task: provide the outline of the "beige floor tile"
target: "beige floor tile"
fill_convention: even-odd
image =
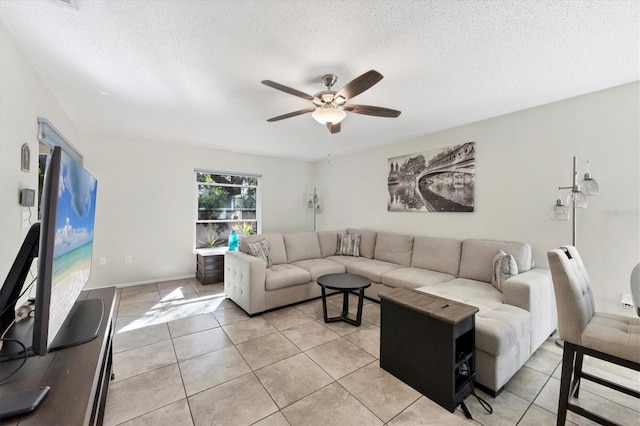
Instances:
[[[332,378],[304,354],[298,354],[256,371],[255,374],[262,383],[278,406],[283,408],[305,396],[310,394],[332,382]]]
[[[640,400],[629,395],[614,390],[590,381],[582,379],[581,384],[581,388],[601,397],[640,412]],[[640,392],[640,380],[629,379],[629,372],[621,372],[628,376],[624,377],[619,376],[620,370],[604,365],[597,364],[598,368],[584,364],[583,371]],[[590,361],[593,365],[593,359],[584,361]],[[606,370],[601,369],[600,367],[606,368]]]
[[[237,348],[254,371],[294,355],[301,351],[280,333],[274,333],[245,342],[237,345]]]
[[[290,426],[289,422],[286,419],[282,413],[279,411],[254,424],[254,426]]]
[[[548,425],[552,425],[556,424],[556,415],[534,404],[532,404],[519,422],[517,426],[533,426]],[[571,425],[574,423],[566,422],[566,425]]]
[[[150,412],[185,398],[185,394],[177,364],[174,364],[118,382],[110,384],[106,405],[104,425],[116,425]]]
[[[371,325],[371,324],[364,320],[361,320],[361,326],[356,326],[343,321],[339,321],[327,323],[324,322],[324,320],[316,320],[318,322],[337,334],[341,336],[345,336],[355,332],[362,328],[365,328]],[[356,316],[355,313],[349,317],[355,320]]]
[[[339,338],[325,343],[307,351],[306,354],[336,380],[351,373],[375,360],[375,358],[357,346],[343,338]]]
[[[163,304],[158,301],[143,301],[141,302],[124,304],[120,303],[118,310],[118,317],[135,316],[149,315],[152,316],[162,312],[163,308]]]
[[[340,336],[323,325],[317,322],[308,322],[282,331],[283,334],[297,346],[302,350],[307,350],[319,345],[335,339]]]
[[[215,328],[220,326],[216,319],[215,319],[211,313],[206,313],[188,317],[173,321],[167,323],[172,337],[175,338],[205,330]]]
[[[333,383],[285,408],[281,411],[292,426],[303,425],[316,425],[320,426],[333,425],[365,425],[369,426],[382,425],[382,421],[337,383]]]
[[[524,365],[534,370],[538,371],[547,375],[551,375],[562,360],[562,354],[555,351],[551,351],[541,348],[539,348],[529,359]]]
[[[182,361],[232,346],[233,344],[222,329],[219,327],[178,337],[173,339],[173,343],[178,360]]]
[[[222,327],[231,340],[236,345],[253,339],[277,332],[277,331],[268,321],[261,317],[254,317],[249,320],[222,326]]]
[[[198,296],[191,286],[186,286],[180,288],[161,290],[159,292],[161,302],[168,302],[180,300],[183,300],[187,298],[187,296]]]
[[[163,367],[173,364],[177,362],[172,342],[168,340],[114,354],[113,363],[113,370],[115,377],[114,381],[119,381]]]
[[[157,292],[158,288],[156,283],[149,283],[151,284],[138,285],[134,286],[122,287],[120,292],[121,296],[125,296],[142,293],[149,292]]]
[[[181,300],[172,301],[164,303],[164,309],[167,316],[167,320],[171,321],[192,316],[211,312],[215,307],[224,301],[224,298],[220,296],[213,296],[209,295],[203,296],[191,294],[184,294],[185,298]]]
[[[360,329],[353,333],[344,336],[344,338],[350,341],[366,351],[374,357],[379,358],[380,352],[380,329],[376,326],[371,325]]]
[[[379,363],[377,360],[339,380],[340,384],[385,423],[389,421],[420,398],[421,394],[392,375],[379,367]]]
[[[120,301],[120,306],[124,305],[145,302],[160,302],[160,296],[157,290],[155,291],[122,295]]]
[[[114,353],[122,352],[128,350],[171,339],[168,328],[166,324],[157,324],[152,326],[132,328],[124,327],[115,333],[113,341],[113,349]]]
[[[177,280],[165,281],[156,283],[158,291],[172,290],[177,288],[181,288],[183,289],[187,287],[191,287],[187,279],[179,279]],[[195,291],[192,287],[190,291]]]
[[[282,330],[307,322],[313,321],[313,319],[295,307],[292,307],[270,312],[263,315],[263,317],[277,329]]]
[[[214,283],[216,284],[211,284],[203,286],[202,289],[198,289],[197,292],[200,295],[219,295],[224,297],[224,284],[222,283]]]
[[[190,409],[186,399],[181,400],[165,406],[156,410],[121,424],[120,426],[156,426],[161,425],[184,426],[189,426],[193,425]]]
[[[180,362],[179,364],[183,381],[188,397],[204,390],[228,381],[252,371],[235,347],[229,347],[224,349],[206,354],[199,357]]]
[[[391,426],[407,426],[430,425],[436,426],[445,425],[449,426],[466,425],[478,425],[474,421],[458,417],[429,399],[423,396],[388,423]]]
[[[509,381],[505,387],[505,389],[512,393],[521,397],[530,402],[533,402],[548,380],[549,376],[545,374],[527,367],[523,366]]]
[[[300,305],[295,307],[300,310],[315,320],[323,320],[324,318],[322,302],[320,299],[315,300],[315,301]],[[340,316],[341,312],[341,306],[340,308],[333,304],[327,302],[327,313],[328,317]]]
[[[252,319],[242,310],[234,306],[231,306],[224,309],[214,310],[216,311],[211,311],[216,319],[222,326],[238,322],[245,321]]]
[[[484,425],[515,425],[522,417],[530,405],[530,402],[508,391],[504,390],[501,392],[498,398],[493,398],[476,388],[476,393],[483,399],[493,407],[493,413],[489,413],[484,409],[473,395],[468,396],[464,401],[467,407],[476,421]],[[462,410],[458,407],[455,413],[459,418],[465,418]]]
[[[239,426],[252,424],[275,413],[278,409],[260,383],[253,374],[247,374],[225,383],[189,397],[189,401],[193,415],[195,425],[235,425]]]

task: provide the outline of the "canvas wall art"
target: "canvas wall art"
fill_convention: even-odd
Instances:
[[[443,212],[474,212],[475,162],[475,141],[463,144],[436,150],[427,151],[401,156],[389,158],[388,163],[389,172],[388,179],[388,211]]]

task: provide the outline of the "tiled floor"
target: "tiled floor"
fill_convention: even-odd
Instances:
[[[492,405],[494,412],[489,415],[471,395],[465,401],[475,420],[466,420],[460,408],[452,414],[378,367],[380,306],[375,302],[365,301],[362,326],[356,327],[343,323],[324,324],[321,303],[317,300],[251,318],[223,296],[222,284],[204,286],[194,279],[123,288],[118,291],[116,334],[114,340],[114,381],[110,384],[105,419],[106,425],[289,425],[432,425],[471,424],[494,425],[553,425],[556,419],[561,349],[550,339],[537,351],[496,399],[477,392]],[[580,397],[581,403],[607,415],[621,424],[636,425],[640,419],[640,403],[636,399],[613,393],[599,386],[584,381]],[[587,368],[595,368],[630,386],[640,389],[640,377],[637,372],[624,371],[586,359]],[[331,298],[330,308],[338,314],[341,304],[340,295]],[[592,424],[585,419],[569,413],[570,424]]]

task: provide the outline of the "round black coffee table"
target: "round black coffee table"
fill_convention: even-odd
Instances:
[[[361,324],[363,301],[365,288],[371,286],[370,280],[365,277],[358,275],[346,273],[334,273],[321,276],[317,278],[317,283],[321,286],[324,321],[327,323],[339,321],[343,321],[356,326],[360,326]],[[337,290],[343,292],[343,305],[342,314],[337,317],[333,317],[329,318],[327,314],[326,297],[326,289]],[[349,305],[349,293],[355,290],[359,290],[359,294],[357,314],[355,320],[348,317]]]

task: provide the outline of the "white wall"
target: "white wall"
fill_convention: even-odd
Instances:
[[[37,117],[47,118],[75,146],[80,148],[78,141],[78,130],[40,79],[3,26],[0,27],[0,186],[0,280],[4,281],[29,228],[21,228],[21,212],[28,209],[19,205],[19,190],[25,188],[37,189],[38,181],[38,164]],[[21,172],[21,146],[25,143],[29,144],[31,153],[30,172]],[[37,221],[37,207],[33,207],[31,221]]]
[[[316,163],[316,180],[324,202],[321,229],[335,229],[354,226],[412,234],[459,238],[483,238],[525,241],[532,245],[536,264],[547,267],[546,250],[571,242],[571,222],[550,222],[549,212],[557,197],[557,187],[571,185],[572,156],[592,161],[591,172],[600,185],[601,195],[589,199],[589,208],[578,212],[578,247],[590,272],[598,309],[618,310],[621,292],[629,293],[629,277],[632,269],[640,259],[640,135],[639,83],[631,84],[511,114],[399,143],[334,159],[333,164],[324,161]],[[396,156],[460,144],[469,141],[476,141],[475,213],[429,213],[387,212],[387,193],[388,158]],[[584,173],[584,165],[578,169]]]
[[[313,186],[311,182],[313,163],[240,154],[156,141],[128,140],[86,134],[82,134],[84,165],[98,180],[96,220],[92,272],[88,287],[146,282],[195,275],[195,256],[193,252],[195,209],[195,168],[261,174],[263,232],[312,230],[312,217],[306,206],[306,195]],[[133,261],[129,265],[124,263],[124,255],[131,255]],[[101,257],[107,258],[107,266],[101,266],[98,262]]]

